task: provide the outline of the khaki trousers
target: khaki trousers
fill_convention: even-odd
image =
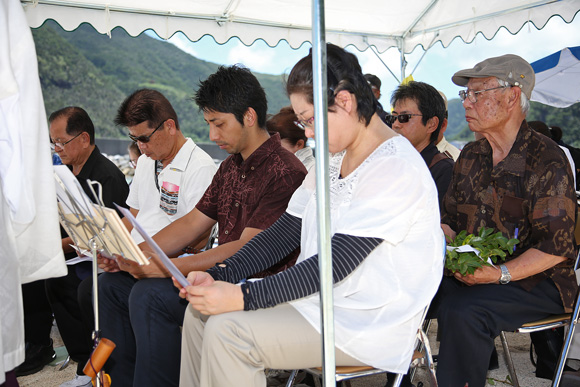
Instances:
[[[190,306],[187,308],[183,327],[180,387],[220,387],[224,386],[249,387],[267,386],[264,369],[303,369],[322,365],[321,335],[290,304],[282,304],[275,307],[254,311],[244,311],[227,313],[210,317],[202,315]],[[336,348],[336,365],[363,365],[360,361],[356,360]]]

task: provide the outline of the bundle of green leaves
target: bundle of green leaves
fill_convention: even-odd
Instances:
[[[477,235],[469,234],[464,230],[457,234],[453,241],[448,243],[448,247],[454,247],[460,249],[447,249],[446,256],[445,268],[453,272],[458,272],[463,275],[474,273],[476,269],[485,266],[491,266],[488,259],[495,264],[499,261],[505,261],[507,254],[511,255],[515,249],[515,245],[520,241],[517,239],[508,239],[500,232],[494,233],[494,229],[481,227]],[[471,246],[473,249],[458,248],[461,246]]]

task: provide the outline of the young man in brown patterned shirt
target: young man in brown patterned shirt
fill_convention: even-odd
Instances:
[[[445,277],[433,305],[439,322],[441,338],[437,375],[440,386],[485,386],[490,356],[494,348],[494,339],[502,331],[512,331],[523,323],[571,310],[577,287],[572,267],[577,253],[574,241],[576,205],[572,176],[565,157],[556,144],[528,128],[525,119],[534,82],[534,72],[526,61],[516,55],[506,55],[482,61],[472,69],[458,71],[452,79],[455,84],[468,87],[460,93],[470,129],[484,138],[466,145],[456,163],[450,187],[444,199],[442,225],[447,236],[452,237],[462,230],[475,234],[482,227],[491,227],[510,238],[517,237],[520,241],[514,253],[504,265],[479,267],[473,275]]]
[[[210,139],[231,154],[220,166],[210,185],[194,209],[156,234],[153,238],[169,256],[175,254],[212,228],[217,221],[219,228],[219,246],[198,254],[172,259],[176,266],[186,275],[191,271],[207,269],[231,256],[256,235],[273,224],[285,211],[289,200],[306,175],[306,169],[294,155],[282,147],[279,135],[270,136],[265,128],[267,105],[265,93],[254,75],[246,68],[234,66],[221,68],[202,83],[194,98],[209,125]],[[99,282],[100,306],[106,318],[102,323],[103,335],[118,344],[107,364],[107,369],[117,386],[177,386],[179,382],[181,327],[187,302],[179,297],[167,271],[154,256],[150,265],[140,266],[119,260],[120,269],[130,273],[105,273]],[[271,274],[282,270],[296,260],[296,254],[291,254],[281,264],[266,271],[263,275]],[[115,263],[103,261],[101,266],[109,270],[115,270]]]

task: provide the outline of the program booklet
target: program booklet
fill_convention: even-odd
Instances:
[[[59,220],[78,248],[82,250],[91,251],[94,242],[103,255],[108,257],[117,254],[143,265],[148,265],[149,261],[135,242],[115,210],[93,203],[82,189],[77,179],[66,166],[54,166],[58,204]]]
[[[139,233],[159,257],[161,261],[164,265],[169,271],[175,279],[179,282],[181,286],[186,287],[190,285],[186,278],[159,246],[147,233],[139,223],[130,211],[117,205],[117,207],[125,217],[127,217]]]

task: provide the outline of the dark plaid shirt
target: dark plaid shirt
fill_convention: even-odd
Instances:
[[[210,218],[217,220],[219,233],[218,240],[220,244],[238,240],[246,227],[264,230],[273,224],[285,211],[288,203],[293,193],[301,184],[306,174],[306,169],[296,156],[282,147],[279,134],[275,134],[265,142],[244,161],[240,154],[232,155],[222,162],[210,185],[196,206],[196,208]],[[292,254],[288,260],[284,260],[276,267],[271,269],[268,274],[273,274],[285,268],[289,263],[294,264],[298,254]]]
[[[577,209],[572,177],[569,172],[565,155],[555,142],[529,128],[524,120],[514,143],[507,157],[493,167],[492,148],[486,139],[467,144],[463,149],[455,165],[452,180],[444,200],[442,223],[447,224],[455,231],[465,230],[469,233],[475,233],[482,227],[491,227],[513,239],[517,227],[519,243],[514,254],[507,259],[512,260],[530,248],[535,248],[545,253],[568,258],[569,259],[543,272],[518,281],[521,286],[529,290],[539,282],[550,277],[559,289],[565,310],[570,311],[578,288],[572,266],[577,254],[574,241],[574,228]]]

